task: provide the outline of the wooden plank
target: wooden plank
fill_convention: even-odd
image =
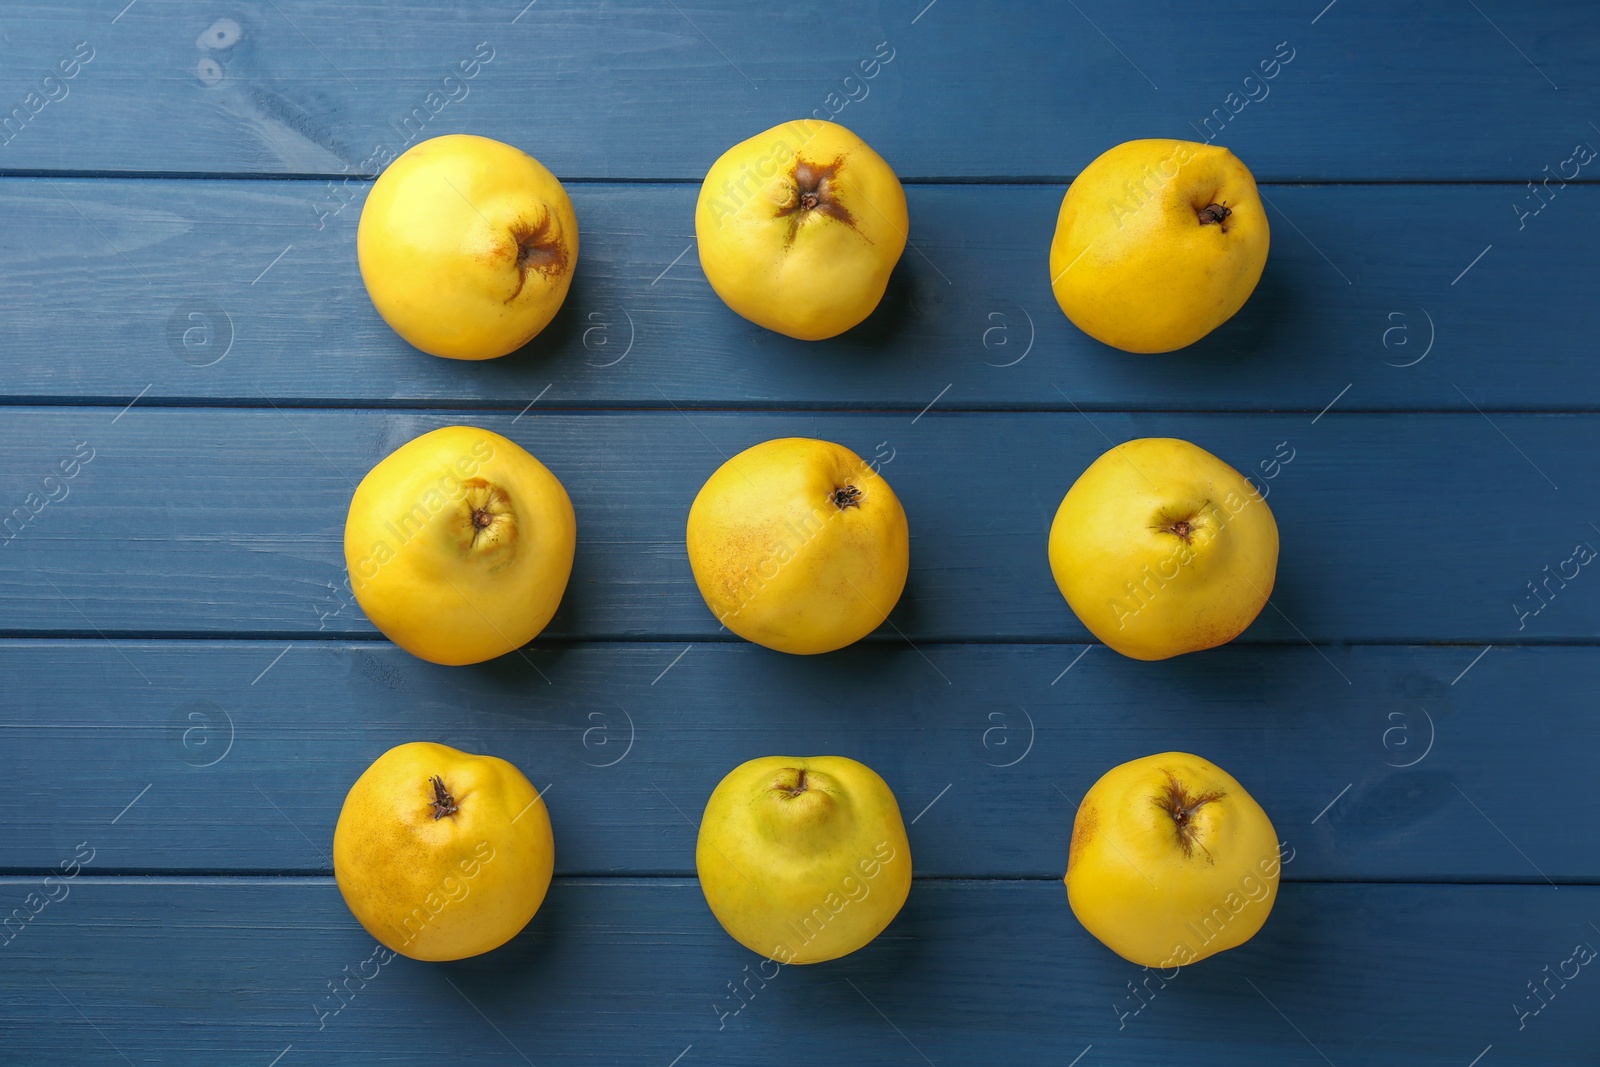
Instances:
[[[1284,544],[1273,603],[1243,637],[1249,642],[1590,641],[1600,634],[1600,599],[1584,593],[1583,553],[1600,544],[1590,506],[1600,482],[1592,457],[1600,426],[1596,416],[1377,415],[939,414],[536,413],[473,418],[520,442],[557,472],[576,503],[580,540],[573,578],[548,637],[718,638],[718,627],[696,591],[683,546],[683,522],[696,491],[725,457],[764,439],[797,434],[839,441],[881,464],[908,511],[913,540],[910,582],[882,640],[1084,640],[1088,634],[1067,607],[1047,570],[1046,539],[1053,513],[1073,479],[1113,441],[1160,435],[1193,440],[1262,480]],[[0,427],[0,446],[8,458],[3,512],[22,528],[0,548],[0,616],[9,635],[122,633],[288,635],[376,634],[344,589],[343,525],[354,484],[378,460],[406,440],[459,417],[420,412],[149,410],[11,408]],[[44,481],[83,447],[95,455],[72,479]]]
[[[1600,187],[1572,185],[1520,224],[1510,204],[1525,191],[1492,185],[1270,187],[1273,250],[1265,278],[1242,313],[1202,343],[1169,357],[1127,356],[1087,338],[1057,308],[1044,262],[1062,191],[1059,186],[919,186],[909,189],[913,239],[881,308],[867,323],[837,340],[807,345],[758,328],[728,310],[706,284],[693,247],[693,186],[575,185],[572,191],[585,236],[578,275],[562,315],[521,354],[484,364],[435,359],[408,346],[376,316],[360,280],[353,249],[365,184],[341,192],[317,182],[79,181],[0,181],[0,211],[15,221],[0,238],[0,289],[15,359],[0,385],[0,399],[124,403],[133,398],[247,403],[423,404],[520,410],[537,396],[542,407],[713,405],[842,407],[951,408],[1321,410],[1337,395],[1342,410],[1600,410],[1600,367],[1590,355],[1600,315],[1582,271],[1553,269],[1600,243]]]
[[[0,277],[9,352],[0,388],[0,731],[12,783],[0,850],[0,1061],[7,1063],[845,1063],[1581,1064],[1594,1061],[1593,997],[1572,946],[1600,944],[1600,876],[1588,818],[1600,610],[1573,545],[1599,546],[1597,309],[1581,269],[1600,235],[1593,163],[1571,184],[1528,185],[1600,144],[1600,87],[1590,75],[1600,9],[1552,0],[1300,6],[1036,3],[1009,8],[904,0],[762,8],[716,0],[354,5],[288,0],[231,10],[115,0],[66,5],[8,4],[0,47]],[[455,670],[421,663],[381,640],[342,587],[341,525],[354,480],[404,439],[455,421],[511,434],[554,467],[578,503],[582,545],[568,598],[547,637],[495,663]],[[423,737],[513,758],[551,798],[561,876],[530,930],[500,953],[450,966],[390,961],[347,1004],[332,987],[374,955],[331,883],[327,849],[344,788],[385,747]],[[401,343],[371,311],[353,262],[355,224],[379,153],[458,130],[524,145],[569,181],[584,229],[584,260],[566,310],[528,351],[481,367],[431,359]],[[1113,439],[1187,436],[1267,482],[1285,546],[1274,605],[1238,645],[1164,664],[1134,663],[1090,644],[1049,580],[1044,537],[1061,492]],[[826,658],[782,657],[719,635],[693,588],[681,539],[688,501],[726,454],[791,433],[833,437],[886,464],[915,530],[912,579],[891,628]],[[1130,136],[1202,136],[1233,147],[1263,181],[1276,241],[1266,278],[1243,314],[1204,343],[1174,357],[1128,358],[1085,339],[1056,310],[1042,261],[1063,187],[1099,151]],[[880,770],[900,795],[920,875],[900,920],[862,954],[744,986],[758,961],[717,928],[691,875],[695,820],[714,782],[739,760],[776,751],[850,753]],[[906,177],[915,231],[882,310],[847,338],[803,347],[738,320],[704,284],[688,225],[699,176],[732,141],[860,90],[841,115]],[[1292,856],[1275,916],[1249,946],[1162,981],[1114,957],[1074,922],[1059,881],[1076,798],[1114,762],[1171,747],[1198,751],[1234,771],[1266,807]],[[43,876],[89,854],[83,873],[64,884]]]
[[[0,722],[16,804],[0,842],[0,861],[12,872],[48,870],[81,839],[94,841],[96,871],[331,871],[327,850],[346,789],[377,754],[407,740],[433,740],[510,759],[550,794],[561,874],[692,874],[695,828],[710,790],[736,764],[759,755],[844,753],[874,766],[896,790],[920,875],[1050,877],[1062,874],[1076,804],[1102,772],[1127,759],[1173,749],[1198,752],[1234,773],[1262,804],[1296,858],[1284,870],[1289,880],[1600,881],[1600,857],[1580,846],[1590,819],[1588,763],[1600,740],[1591,697],[1600,648],[1459,648],[1232,648],[1180,663],[1142,664],[1090,646],[871,646],[824,658],[790,659],[738,644],[616,644],[536,648],[481,669],[440,669],[383,644],[137,642],[0,642]],[[1538,716],[1507,715],[1537,692]]]
[[[679,1063],[837,1062],[864,1065],[1007,1063],[1014,1064],[1221,1062],[1465,1065],[1493,1046],[1484,1063],[1592,1064],[1594,980],[1573,949],[1600,940],[1590,921],[1600,897],[1598,888],[1286,885],[1264,930],[1244,946],[1178,972],[1146,972],[1114,956],[1076,924],[1060,885],[1047,882],[917,882],[899,918],[868,948],[828,964],[775,970],[720,931],[694,882],[558,881],[527,931],[507,947],[467,962],[439,966],[383,957],[346,911],[330,879],[124,880],[80,876],[6,947],[0,983],[9,1006],[0,1034],[8,1059],[39,1065],[127,1062],[342,1063]],[[37,882],[0,882],[7,903],[21,901]],[[1571,980],[1552,977],[1541,1002],[1527,987],[1561,971]],[[352,975],[339,999],[329,990]]]
[[[1282,179],[1534,178],[1595,135],[1588,123],[1600,102],[1585,48],[1600,32],[1600,15],[1590,6],[1550,0],[1480,4],[1478,12],[1434,4],[1262,6],[1234,0],[1208,5],[1205,18],[1173,1],[1018,5],[1003,11],[914,0],[762,10],[722,0],[673,5],[627,0],[595,6],[557,0],[470,10],[412,4],[403,10],[298,0],[228,11],[112,0],[66,7],[36,1],[8,7],[0,102],[23,111],[0,155],[6,170],[342,174],[424,136],[468,130],[524,144],[561,176],[699,179],[716,155],[745,136],[798,115],[830,115],[857,129],[907,176],[1065,178],[1107,147],[1134,136],[1209,137],[1234,147],[1262,177]],[[93,56],[69,80],[43,81],[76,53]]]

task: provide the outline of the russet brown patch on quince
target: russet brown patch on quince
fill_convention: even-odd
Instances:
[[[1078,857],[1098,828],[1098,814],[1094,805],[1086,802],[1080,807],[1075,819],[1070,843],[1067,870],[1069,874]]]

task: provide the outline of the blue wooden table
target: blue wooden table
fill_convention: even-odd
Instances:
[[[0,9],[0,514],[0,729],[5,783],[0,855],[0,1063],[9,1064],[1095,1064],[1593,1064],[1600,1056],[1600,853],[1594,787],[1600,742],[1600,574],[1583,562],[1600,544],[1600,307],[1593,274],[1600,240],[1600,9],[1584,0],[972,3],[960,0],[754,5],[721,0],[371,4],[33,1]],[[571,491],[581,531],[572,583],[551,629],[522,653],[469,669],[426,665],[381,639],[346,590],[341,528],[354,483],[385,453],[424,430],[461,421],[504,432],[547,462]],[[527,148],[568,184],[584,234],[576,282],[557,321],[521,353],[480,366],[411,350],[377,318],[356,272],[355,229],[378,155],[451,131],[484,134]],[[1052,584],[1044,539],[1061,494],[1109,443],[1151,435],[1189,438],[1266,483],[1284,547],[1272,605],[1233,646],[1161,663],[1134,663],[1092,642]],[[510,758],[548,793],[557,839],[557,881],[530,928],[502,950],[456,964],[377,964],[331,880],[331,832],[348,784],[386,747],[424,738]],[[730,640],[697,597],[682,539],[689,501],[725,453],[794,433],[827,438],[881,459],[912,524],[912,574],[890,628],[839,654],[796,659]],[[1066,183],[1106,147],[1148,135],[1209,140],[1233,148],[1261,181],[1274,241],[1261,287],[1238,317],[1189,351],[1129,357],[1080,335],[1053,302],[1045,254]],[[900,918],[860,953],[751,982],[758,960],[719,929],[693,879],[694,824],[713,785],[737,762],[770,753],[852,755],[885,775],[908,818],[917,879]],[[1172,748],[1198,752],[1234,773],[1266,808],[1290,851],[1278,906],[1257,938],[1155,987],[1074,921],[1061,884],[1075,801],[1112,764]],[[912,241],[875,316],[836,341],[796,343],[740,320],[712,294],[694,256],[692,210],[700,176],[728,145],[805,114],[833,115],[880,151],[906,181]]]

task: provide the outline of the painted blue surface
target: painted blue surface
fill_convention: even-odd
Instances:
[[[1600,979],[1573,963],[1575,945],[1600,945],[1593,801],[1600,576],[1527,588],[1600,535],[1600,391],[1592,269],[1600,219],[1594,176],[1527,188],[1600,135],[1599,8],[1580,2],[971,5],[955,0],[763,7],[725,2],[188,5],[10,3],[0,15],[0,115],[44,93],[0,143],[0,514],[50,495],[0,546],[0,735],[10,779],[0,824],[0,915],[25,910],[0,939],[0,1063],[957,1064],[1593,1064]],[[401,441],[455,421],[504,431],[546,461],[572,491],[581,535],[573,581],[550,632],[516,656],[455,671],[419,662],[382,640],[342,589],[341,527],[353,482]],[[525,146],[570,183],[585,242],[568,307],[526,351],[482,366],[431,359],[398,341],[365,300],[352,247],[372,146],[463,130]],[[453,965],[392,961],[341,1001],[329,989],[373,954],[330,879],[330,833],[348,783],[389,745],[420,738],[507,756],[550,792],[559,879],[531,927],[502,951]],[[1044,538],[1061,493],[1112,441],[1185,436],[1263,479],[1284,540],[1273,604],[1235,646],[1162,664],[1134,663],[1091,643],[1049,579]],[[826,658],[787,658],[720,635],[693,587],[681,537],[689,500],[725,452],[797,432],[880,456],[912,522],[912,577],[890,629]],[[1126,357],[1074,331],[1049,294],[1045,252],[1064,184],[1100,151],[1133,136],[1189,136],[1205,119],[1265,183],[1274,241],[1263,284],[1240,316],[1191,351]],[[733,991],[759,962],[717,928],[693,879],[694,820],[714,782],[741,759],[773,753],[847,753],[884,773],[908,818],[918,877],[903,915],[865,951]],[[839,340],[807,346],[757,330],[720,305],[692,254],[694,183],[729,143],[855,94],[839,113],[907,178],[913,241],[877,314]],[[1060,884],[1075,801],[1113,763],[1174,747],[1216,759],[1260,799],[1292,853],[1277,909],[1256,939],[1156,987],[1074,921]],[[40,908],[45,875],[87,855],[80,873]]]
[[[570,407],[862,407],[946,411],[962,409],[1300,411],[1314,417],[1347,387],[1334,411],[1600,410],[1600,364],[1592,356],[1600,316],[1588,275],[1559,265],[1584,261],[1600,243],[1600,186],[1572,185],[1520,226],[1512,205],[1531,196],[1522,184],[1269,186],[1272,266],[1241,313],[1200,343],[1172,355],[1129,357],[1090,339],[1061,315],[1050,290],[1046,256],[1064,185],[911,185],[907,191],[916,247],[901,259],[882,305],[862,326],[822,346],[790,340],[732,315],[706,284],[693,245],[694,184],[581,184],[571,188],[583,235],[580,270],[558,319],[519,354],[485,364],[435,359],[408,346],[381,321],[364,292],[353,251],[364,182],[353,185],[353,205],[331,216],[323,182],[0,179],[0,209],[29,226],[1,234],[0,294],[15,343],[32,354],[0,379],[0,401],[181,402],[388,405],[519,411],[537,395],[540,410]],[[35,299],[48,280],[51,302]]]

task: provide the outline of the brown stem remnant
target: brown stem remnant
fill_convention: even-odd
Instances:
[[[797,160],[791,176],[795,199],[777,212],[778,217],[793,216],[788,241],[793,242],[794,235],[806,215],[813,214],[824,215],[858,230],[856,222],[850,211],[839,199],[835,185],[844,156],[838,156],[828,165],[819,165],[802,159]]]
[[[515,514],[509,494],[499,485],[480,478],[464,480],[463,506],[467,523],[462,533],[468,536],[461,548],[478,550],[481,541],[484,550],[511,543],[516,533]]]
[[[797,777],[793,786],[780,786],[777,788],[791,798],[794,798],[807,791],[806,776],[806,771],[803,767],[797,770]]]
[[[1198,211],[1198,218],[1201,225],[1211,223],[1222,224],[1232,213],[1231,209],[1223,205],[1214,203],[1206,206]]]
[[[841,510],[851,507],[860,507],[860,502],[862,495],[861,491],[854,485],[846,485],[836,488],[830,497],[835,506]]]
[[[1191,857],[1199,834],[1194,824],[1194,817],[1197,811],[1206,804],[1222,798],[1226,793],[1220,790],[1201,794],[1193,794],[1168,771],[1167,786],[1162,795],[1150,798],[1154,804],[1172,819],[1179,844],[1186,858]],[[1201,844],[1201,849],[1206,855],[1208,862],[1213,861],[1209,851]]]
[[[531,226],[521,222],[513,227],[512,236],[517,245],[516,265],[518,272],[517,286],[505,302],[509,303],[522,293],[531,271],[536,271],[552,281],[564,274],[568,266],[568,255],[566,247],[548,211],[537,225]]]
[[[431,782],[434,792],[434,798],[428,802],[434,810],[433,818],[436,821],[446,816],[455,814],[459,809],[453,797],[446,787],[441,777],[434,774],[431,778]]]
[[[1211,503],[1208,499],[1198,507],[1189,509],[1185,512],[1168,511],[1164,513],[1158,512],[1151,529],[1157,531],[1171,534],[1179,538],[1186,544],[1192,544],[1203,525],[1201,519],[1211,507]]]

